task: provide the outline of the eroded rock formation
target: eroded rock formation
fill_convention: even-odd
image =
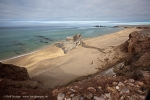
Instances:
[[[71,50],[75,48],[79,45],[80,45],[82,36],[80,35],[82,34],[77,34],[71,37],[67,37],[66,40],[58,43],[55,43],[54,45],[63,49],[64,53],[67,53]]]

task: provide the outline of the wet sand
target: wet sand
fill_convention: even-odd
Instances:
[[[28,69],[29,74],[32,79],[43,81],[44,85],[42,86],[46,88],[51,88],[56,86],[65,84],[79,77],[84,76],[85,76],[96,73],[100,69],[107,65],[107,64],[116,62],[116,61],[124,56],[116,53],[119,53],[115,51],[115,47],[123,43],[127,40],[129,35],[131,32],[139,30],[140,29],[130,28],[132,29],[127,29],[114,33],[101,36],[92,38],[82,39],[82,40],[86,46],[79,46],[68,53],[64,54],[63,50],[53,45],[44,49],[31,54],[16,58],[8,60],[2,62],[5,63],[12,64],[20,66],[25,67]]]

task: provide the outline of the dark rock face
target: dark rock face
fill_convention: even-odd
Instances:
[[[149,30],[147,31],[133,32],[129,35],[128,46],[128,53],[134,53],[135,54],[148,51],[149,49],[150,51],[150,36],[149,38],[150,34],[150,31]]]
[[[150,30],[144,30],[146,31],[134,32],[129,35],[128,45],[127,49],[128,47],[128,53],[129,53],[133,54],[134,58],[133,56],[132,59],[130,60],[132,60],[130,64],[133,66],[138,67],[146,67],[150,66],[150,36],[149,38],[150,34]]]
[[[124,65],[121,69],[116,72],[118,76],[119,75],[123,75],[132,76],[136,79],[142,78],[143,76],[143,71],[150,71],[150,30],[144,30],[140,31],[136,31],[131,33],[130,32],[129,39],[124,45],[123,44],[121,48],[126,50],[123,50],[130,54],[130,57],[126,60],[124,61]]]
[[[55,43],[54,45],[60,48],[63,48],[61,49],[65,52],[63,53],[67,53],[78,46],[79,44],[80,46],[82,36],[80,35],[82,34],[77,34],[71,37],[67,37],[66,40],[58,43]]]
[[[9,64],[4,64],[0,63],[0,77],[2,78],[14,80],[19,81],[27,80],[30,79],[26,68],[13,65]]]
[[[17,94],[22,93],[19,95],[25,94],[23,93],[27,93],[23,91],[30,89],[28,92],[30,92],[30,90],[32,90],[36,89],[40,87],[39,82],[31,80],[29,76],[26,68],[13,65],[9,64],[2,64],[0,61],[0,98],[1,100],[6,99],[4,96],[7,95]]]

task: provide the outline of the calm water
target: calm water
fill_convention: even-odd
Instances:
[[[119,28],[103,27],[100,28],[88,27],[76,27],[70,26],[72,27],[54,26],[43,26],[39,27],[7,27],[0,28],[0,60],[9,58],[27,53],[38,49],[51,44],[57,41],[63,40],[68,36],[72,36],[78,33],[82,34],[82,37],[85,38],[100,36],[101,35],[119,31],[123,29]]]

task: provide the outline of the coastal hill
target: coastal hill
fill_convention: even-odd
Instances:
[[[110,100],[108,99],[117,100],[122,100],[126,99],[128,100],[132,99],[137,100],[145,100],[146,97],[150,88],[150,33],[150,29],[148,28],[146,29],[141,29],[137,31],[131,32],[130,33],[127,41],[123,42],[119,45],[112,46],[108,48],[104,45],[102,45],[104,49],[100,49],[103,48],[97,44],[91,43],[92,39],[90,40],[84,40],[81,46],[67,53],[68,56],[70,52],[72,53],[79,49],[84,50],[84,48],[90,50],[94,53],[99,52],[111,55],[102,59],[96,59],[100,62],[98,63],[103,62],[103,67],[94,67],[95,70],[97,70],[97,73],[83,77],[79,77],[71,81],[67,84],[60,86],[56,86],[53,88],[46,88],[42,86],[44,82],[35,80],[35,78],[30,78],[30,72],[27,72],[26,68],[20,67],[10,64],[4,64],[0,63],[1,72],[0,77],[0,98],[4,99],[13,98],[18,98],[18,100],[24,98],[27,100],[33,99],[36,100],[74,100]],[[94,59],[89,66],[93,66],[95,63]],[[49,79],[49,82],[53,82],[53,80]],[[110,38],[113,39],[114,35]],[[86,62],[90,63],[90,60]],[[83,70],[81,66],[80,70]],[[99,54],[95,57],[100,56]],[[89,69],[84,69],[87,71]],[[65,80],[65,77],[62,79]],[[92,51],[93,49],[94,47],[94,51]],[[64,57],[66,56],[62,56],[62,58]],[[92,38],[95,39],[97,38]],[[70,76],[65,76],[68,77]]]

